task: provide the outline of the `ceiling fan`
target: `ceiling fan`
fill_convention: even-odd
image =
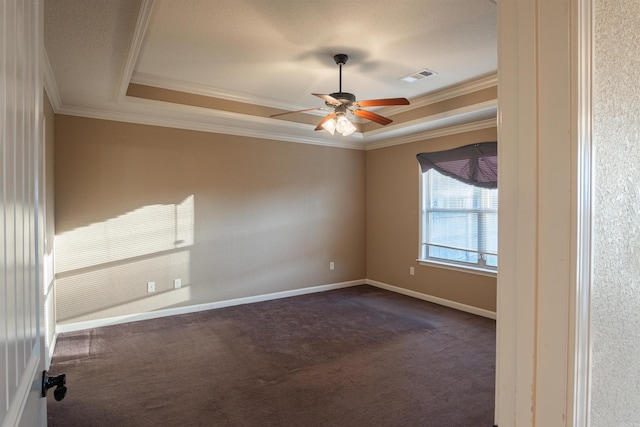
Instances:
[[[377,123],[383,125],[387,125],[393,121],[388,118],[366,110],[362,109],[368,107],[404,105],[408,105],[411,103],[405,98],[392,98],[356,101],[355,95],[347,92],[342,92],[342,66],[347,63],[348,57],[346,54],[335,54],[334,59],[340,70],[339,83],[339,91],[329,94],[311,94],[320,98],[325,101],[325,107],[319,107],[276,114],[269,117],[275,117],[288,114],[319,110],[328,110],[333,112],[326,115],[318,124],[314,130],[326,130],[333,135],[336,130],[344,136],[351,135],[356,129],[352,122],[347,118],[347,114],[351,114]]]

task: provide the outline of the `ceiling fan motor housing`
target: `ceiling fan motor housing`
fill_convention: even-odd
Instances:
[[[345,65],[348,59],[348,55],[344,54],[338,54],[334,55],[334,61],[339,65]]]
[[[354,103],[356,99],[355,95],[350,93],[342,92],[334,92],[336,93],[332,93],[329,95],[344,104],[346,103],[347,104]],[[327,102],[326,104],[329,105],[333,105]]]

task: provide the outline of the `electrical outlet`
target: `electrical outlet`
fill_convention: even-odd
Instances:
[[[181,279],[179,277],[178,279],[174,279],[174,289],[180,289],[182,285],[181,283]]]
[[[333,261],[329,263],[329,268],[330,270],[334,270],[335,268],[335,264]]]
[[[152,293],[156,291],[155,284],[155,282],[148,282],[147,285],[147,291],[148,293]]]
[[[409,274],[413,276],[415,273],[414,268],[412,265],[409,269]]]

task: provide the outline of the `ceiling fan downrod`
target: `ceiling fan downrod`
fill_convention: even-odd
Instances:
[[[356,96],[350,93],[342,92],[342,66],[345,65],[348,59],[348,55],[344,54],[334,54],[334,60],[339,67],[339,91],[330,94],[331,97],[338,101],[342,103],[354,103],[356,100]],[[327,107],[336,105],[332,102],[326,102]]]
[[[334,56],[334,60],[339,67],[339,93],[342,93],[342,66],[345,65],[348,59],[348,55],[344,54],[337,54],[335,55]]]

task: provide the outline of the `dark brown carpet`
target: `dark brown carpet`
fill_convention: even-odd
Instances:
[[[58,338],[50,374],[66,373],[68,390],[65,400],[56,403],[50,391],[48,399],[48,426],[452,426],[478,427],[493,426],[495,362],[495,321],[368,286],[359,286],[332,291],[64,334]]]

